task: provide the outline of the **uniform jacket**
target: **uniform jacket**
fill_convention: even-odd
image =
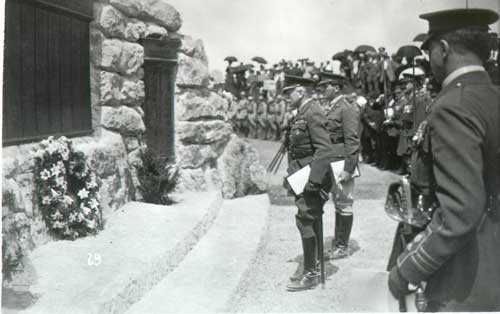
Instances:
[[[243,99],[239,101],[236,108],[236,119],[238,120],[242,120],[247,119],[248,115],[248,110],[247,105],[248,107],[248,101],[245,99]]]
[[[500,144],[500,92],[492,84],[486,72],[475,71],[464,74],[454,79],[449,85],[445,86],[436,99],[428,119],[429,151],[431,155],[431,189],[439,207],[424,232],[420,233],[398,258],[398,268],[403,277],[414,283],[427,280],[426,294],[428,299],[449,304],[458,304],[456,308],[467,311],[500,310],[500,226],[498,210],[488,205],[488,194],[498,195],[500,187],[499,176],[500,159],[497,152]]]
[[[327,124],[325,115],[318,102],[308,98],[299,108],[297,114],[294,118],[291,125],[288,141],[288,157],[289,161],[288,174],[292,174],[307,165],[311,164],[311,171],[309,181],[319,184],[326,182],[326,174],[330,163],[323,162],[328,160],[332,154],[332,146],[327,129]]]
[[[364,109],[361,118],[362,123],[365,124],[365,127],[370,128],[372,128],[368,125],[373,122],[375,125],[374,131],[378,132],[384,120],[384,113],[382,109],[383,108],[379,108],[374,104],[373,106],[367,105]]]
[[[346,100],[343,95],[333,100],[330,108],[327,113],[327,121],[328,129],[333,147],[333,154],[337,159],[345,159],[344,170],[353,173],[358,161],[359,145],[359,137],[358,133],[359,129],[359,110],[356,103],[352,103]]]

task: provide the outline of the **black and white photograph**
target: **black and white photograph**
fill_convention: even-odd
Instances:
[[[0,0],[0,64],[2,68],[2,149],[1,153],[2,263],[1,314],[292,313],[500,312],[500,0]]]

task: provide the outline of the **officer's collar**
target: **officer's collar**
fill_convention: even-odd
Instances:
[[[330,106],[332,106],[339,102],[343,97],[343,95],[341,94],[335,98],[330,102]]]
[[[303,113],[304,112],[308,109],[309,105],[310,104],[314,101],[313,100],[312,98],[309,98],[307,99],[299,106],[298,111],[299,112]]]
[[[443,87],[445,87],[448,85],[457,78],[463,75],[471,72],[484,71],[486,71],[485,70],[483,66],[475,65],[470,65],[468,66],[464,66],[459,68],[455,70],[447,76],[443,82]]]

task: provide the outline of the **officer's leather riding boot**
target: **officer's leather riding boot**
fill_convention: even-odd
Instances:
[[[332,253],[336,246],[337,239],[339,239],[339,234],[341,230],[341,222],[340,224],[341,219],[341,215],[337,212],[335,214],[335,222],[334,233],[334,237],[332,240]]]
[[[292,280],[287,286],[288,291],[298,291],[310,289],[318,285],[319,283],[319,274],[316,270],[317,250],[317,242],[316,237],[302,239],[303,250],[304,254],[304,273],[302,279],[299,281]]]
[[[340,215],[340,222],[341,228],[339,232],[339,237],[336,243],[332,256],[333,259],[338,259],[348,257],[349,255],[348,245],[353,222],[353,215],[345,216]]]

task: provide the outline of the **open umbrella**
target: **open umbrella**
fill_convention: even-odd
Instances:
[[[354,52],[359,53],[366,53],[367,51],[371,51],[376,52],[376,50],[373,46],[367,45],[359,45],[354,51]]]
[[[252,61],[253,61],[263,64],[267,64],[267,62],[264,58],[257,56],[253,58],[252,57]]]
[[[415,37],[413,40],[415,42],[422,42],[426,39],[427,35],[426,33],[421,33],[416,36]]]
[[[407,45],[400,47],[397,52],[396,55],[402,58],[406,58],[408,60],[412,60],[417,56],[422,55],[422,54],[421,50],[417,47],[413,45]]]
[[[254,67],[254,65],[250,64],[244,64],[246,65],[242,65],[235,67],[231,68],[231,71],[234,73],[239,73],[244,72]]]
[[[230,63],[238,61],[236,57],[232,56],[228,56],[223,60],[228,62]]]
[[[338,60],[342,61],[346,56],[345,51],[343,51],[335,53],[332,57],[333,60]]]

